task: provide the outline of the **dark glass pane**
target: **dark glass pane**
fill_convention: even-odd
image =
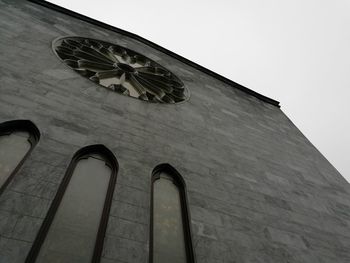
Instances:
[[[31,145],[28,139],[30,137],[29,133],[25,132],[20,132],[14,131],[10,135],[6,135],[0,136],[0,188],[12,172],[30,149]]]
[[[186,254],[183,223],[182,220],[182,213],[180,195],[178,187],[173,183],[172,178],[162,172],[160,179],[159,179],[154,182],[153,197],[153,207],[154,211],[153,220],[153,263],[186,263]]]
[[[91,261],[93,253],[99,225],[101,217],[111,173],[111,169],[105,165],[105,161],[93,157],[89,157],[78,162],[54,218],[38,256],[36,262],[48,263],[46,262],[63,263],[71,262],[78,263],[86,263]]]

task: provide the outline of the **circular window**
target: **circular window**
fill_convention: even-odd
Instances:
[[[102,41],[88,38],[76,37],[65,37],[54,40],[53,47],[54,51],[58,57],[70,67],[81,75],[96,83],[116,92],[146,101],[162,103],[175,103],[183,101],[188,98],[188,93],[181,80],[167,69],[145,56],[126,48],[117,45]]]

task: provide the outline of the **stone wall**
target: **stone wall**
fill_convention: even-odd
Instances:
[[[345,180],[303,135],[278,107],[266,103],[131,38],[112,32],[29,2],[17,0],[0,0],[0,122],[18,119],[32,120],[42,132],[40,141],[0,198],[0,262],[23,262],[34,240],[73,154],[82,147],[96,143],[103,144],[115,154],[120,166],[104,246],[102,262],[148,262],[151,175],[153,168],[160,163],[169,163],[179,171],[186,181],[195,251],[197,263],[258,263],[297,263],[340,263],[350,262],[350,187]],[[97,38],[124,46],[146,55],[172,71],[182,80],[191,93],[190,101],[176,105],[152,104],[114,93],[83,78],[64,65],[53,53],[51,47],[52,39],[67,35],[75,35]]]

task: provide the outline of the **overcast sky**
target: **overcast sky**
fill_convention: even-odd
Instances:
[[[92,1],[74,0],[52,0],[51,2],[96,19],[139,35],[193,61],[251,89],[281,102],[281,108],[304,134],[323,154],[350,183],[350,48],[350,0],[232,0],[178,0],[174,1],[158,0],[109,1],[105,0]]]

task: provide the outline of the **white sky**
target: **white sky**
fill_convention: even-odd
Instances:
[[[109,0],[90,1],[74,0],[52,0],[51,2],[85,15],[139,35],[195,62],[251,89],[281,102],[282,109],[305,135],[343,175],[350,182],[350,91],[350,0],[232,0],[178,0],[174,1],[154,0],[113,1]]]

